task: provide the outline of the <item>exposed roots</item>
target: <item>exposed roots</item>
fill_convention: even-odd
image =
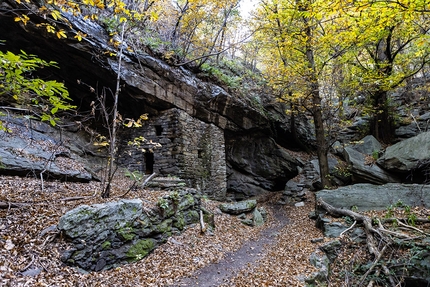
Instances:
[[[368,216],[349,210],[334,207],[323,200],[319,197],[317,204],[326,211],[330,215],[336,217],[346,216],[351,218],[357,223],[363,225],[366,236],[366,245],[368,252],[372,258],[372,263],[368,266],[366,271],[357,282],[355,286],[378,286],[375,281],[379,276],[383,276],[387,285],[392,287],[401,286],[401,280],[396,277],[396,272],[390,269],[390,265],[385,262],[388,262],[387,257],[391,258],[392,255],[387,256],[387,251],[392,249],[395,245],[399,246],[406,242],[410,242],[427,237],[429,234],[419,228],[406,224],[404,220],[400,220],[395,218],[388,220],[392,223],[395,222],[397,226],[401,227],[402,231],[394,231],[387,229],[379,219],[373,219]],[[403,230],[421,234],[420,236],[415,236],[405,232]],[[342,235],[352,228],[351,227],[341,233]],[[426,222],[426,219],[418,219],[422,222]]]

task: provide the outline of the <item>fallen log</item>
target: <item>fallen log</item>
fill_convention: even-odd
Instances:
[[[19,208],[23,205],[22,204],[10,202],[0,202],[0,209],[6,209],[15,208]]]

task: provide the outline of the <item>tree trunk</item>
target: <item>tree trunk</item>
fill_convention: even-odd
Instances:
[[[112,120],[112,124],[110,132],[109,154],[108,157],[108,168],[107,177],[108,181],[106,186],[104,190],[101,194],[101,198],[109,198],[110,196],[111,185],[113,178],[113,176],[116,170],[114,170],[114,162],[115,160],[117,147],[116,142],[117,131],[118,125],[117,121],[118,113],[118,100],[120,91],[121,71],[122,60],[123,48],[123,44],[125,28],[125,22],[123,22],[121,36],[121,41],[119,53],[118,64],[117,76],[116,87],[114,98],[113,113]]]
[[[327,188],[331,187],[331,182],[329,176],[328,155],[328,146],[326,138],[322,110],[322,101],[319,90],[320,88],[314,55],[313,36],[312,25],[306,17],[303,17],[303,21],[306,26],[305,30],[307,35],[306,46],[306,58],[308,62],[309,72],[308,79],[310,91],[309,91],[312,98],[312,107],[311,109],[314,122],[316,137],[317,153],[319,164],[321,181],[323,188]],[[302,11],[306,11],[311,8],[307,7]]]
[[[388,102],[387,87],[383,88],[384,87],[377,86],[375,91],[372,93],[371,100],[372,108],[374,108],[373,118],[370,124],[370,132],[375,138],[384,143],[390,143],[393,138],[394,130],[392,116]],[[378,75],[382,75],[384,78],[388,78],[393,73],[394,59],[396,53],[392,54],[393,40],[392,34],[395,27],[390,27],[385,29],[389,32],[386,38],[382,39],[378,42],[376,47],[375,62]]]
[[[319,164],[320,171],[321,181],[323,188],[327,188],[331,187],[331,183],[329,175],[328,155],[328,145],[325,136],[325,131],[323,121],[321,106],[321,98],[318,90],[313,92],[313,115],[315,131],[316,135],[317,153]]]
[[[375,109],[373,117],[370,123],[370,134],[380,141],[384,143],[391,143],[394,133],[394,125],[392,116],[390,112],[390,108],[387,101],[388,96],[386,91],[377,91],[372,97],[372,104],[374,109]]]

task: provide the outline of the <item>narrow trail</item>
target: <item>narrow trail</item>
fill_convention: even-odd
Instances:
[[[270,207],[273,213],[274,221],[270,226],[262,231],[257,239],[255,240],[246,241],[240,249],[234,252],[227,253],[223,259],[220,262],[207,265],[189,277],[183,279],[176,284],[170,286],[172,287],[189,286],[215,287],[227,282],[228,280],[237,276],[239,271],[251,267],[260,259],[267,255],[269,249],[276,244],[278,232],[289,223],[284,206],[278,205],[271,205]]]

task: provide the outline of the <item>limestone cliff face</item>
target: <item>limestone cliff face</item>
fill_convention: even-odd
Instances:
[[[182,67],[173,67],[164,62],[149,55],[128,52],[124,55],[121,76],[121,90],[119,108],[122,116],[137,117],[145,112],[155,119],[166,111],[171,109],[178,110],[206,124],[215,126],[222,131],[218,136],[225,138],[214,140],[211,149],[221,149],[225,155],[226,179],[227,185],[232,192],[249,195],[260,189],[282,189],[285,182],[296,174],[299,162],[286,155],[286,147],[294,145],[294,140],[288,128],[289,124],[281,104],[264,105],[264,112],[251,106],[243,99],[233,96],[221,87],[198,78],[191,72]],[[118,67],[117,58],[107,56],[106,51],[113,50],[108,44],[109,37],[101,26],[70,15],[66,15],[73,27],[60,27],[66,30],[69,38],[60,40],[53,34],[49,34],[35,26],[44,20],[33,14],[26,26],[14,21],[14,14],[5,12],[0,15],[0,38],[7,41],[0,49],[15,52],[22,50],[34,54],[43,59],[56,61],[61,69],[43,69],[41,75],[64,81],[80,110],[90,110],[90,104],[95,98],[89,87],[93,88],[99,95],[104,90],[114,91]],[[0,5],[1,11],[10,11],[17,8],[17,3],[12,0],[5,0]],[[88,36],[80,42],[73,38],[75,30],[84,31]],[[199,156],[199,148],[193,151]],[[248,143],[255,143],[250,149]]]

